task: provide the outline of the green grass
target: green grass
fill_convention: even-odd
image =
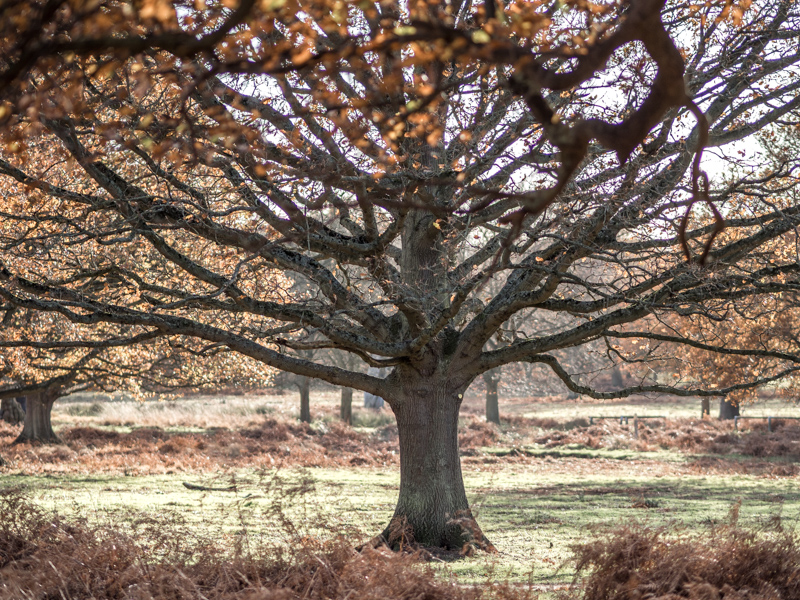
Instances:
[[[568,559],[570,545],[587,540],[589,532],[633,521],[681,525],[700,532],[705,528],[723,521],[730,507],[738,498],[742,499],[741,524],[747,526],[762,523],[778,514],[795,521],[800,515],[800,491],[793,482],[768,480],[751,477],[607,477],[600,475],[590,478],[560,476],[530,477],[510,476],[502,473],[486,479],[471,477],[471,490],[480,497],[477,503],[486,534],[505,552],[517,559],[501,566],[514,569],[514,576],[524,575],[523,560],[527,555],[535,560],[535,581],[561,581],[572,577],[572,569],[568,566],[556,575],[548,567],[562,563]],[[465,564],[457,570],[479,576],[476,566]]]
[[[699,533],[723,521],[731,505],[741,497],[740,523],[745,526],[761,525],[777,515],[794,522],[800,517],[800,490],[792,479],[773,480],[749,476],[616,477],[599,474],[591,477],[543,473],[517,468],[486,472],[466,471],[465,478],[468,494],[481,526],[500,552],[497,556],[483,554],[440,566],[466,583],[482,581],[491,570],[513,581],[526,581],[531,573],[534,583],[565,583],[574,575],[568,561],[571,545],[588,540],[589,533],[632,521],[684,526]],[[304,535],[323,537],[342,531],[356,544],[381,531],[393,512],[399,478],[395,471],[352,469],[340,470],[312,469],[262,473],[242,471],[205,479],[188,475],[70,478],[7,476],[0,483],[2,487],[24,486],[38,503],[67,515],[125,528],[144,515],[180,520],[221,538],[265,536],[278,544],[291,528]],[[219,488],[236,483],[235,492],[187,490],[182,484],[183,480]]]
[[[65,409],[66,414],[73,416],[98,416],[104,412],[104,408],[103,404],[96,402],[91,403],[76,403],[68,405]]]

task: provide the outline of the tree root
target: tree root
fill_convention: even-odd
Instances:
[[[448,557],[453,553],[457,557],[472,557],[478,550],[493,554],[498,550],[484,534],[469,510],[458,512],[455,517],[447,521],[447,532],[439,544],[432,545],[417,541],[415,537],[413,528],[405,516],[394,517],[384,531],[356,549],[360,551],[367,547],[374,548],[384,546],[400,552],[422,552],[431,556],[429,558],[440,556],[444,552]]]

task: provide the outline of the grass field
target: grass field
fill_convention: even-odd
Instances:
[[[17,430],[5,424],[0,427],[0,487],[21,490],[26,498],[68,520],[87,522],[133,533],[146,521],[173,523],[231,549],[258,538],[276,544],[297,539],[326,540],[340,534],[353,544],[363,543],[383,528],[393,512],[399,478],[396,433],[390,413],[357,408],[353,429],[336,422],[338,395],[326,393],[312,396],[312,412],[317,420],[309,427],[297,423],[294,395],[197,397],[166,402],[101,401],[97,398],[78,398],[59,403],[54,411],[54,425],[68,444],[58,447],[8,446]],[[481,526],[500,552],[434,563],[438,572],[466,586],[493,578],[514,583],[529,582],[548,592],[570,584],[575,574],[574,545],[607,538],[636,522],[704,539],[725,522],[732,507],[737,506],[740,526],[752,530],[768,528],[778,520],[792,528],[800,521],[800,489],[797,484],[800,432],[792,420],[778,423],[773,433],[757,420],[743,422],[741,433],[733,432],[730,423],[695,419],[700,401],[580,403],[551,399],[503,401],[507,423],[499,429],[481,422],[479,397],[467,397],[461,431],[462,460],[467,491]],[[664,414],[668,420],[643,421],[636,440],[632,425],[606,419],[589,426],[589,416]],[[745,408],[744,415],[795,416],[796,406],[773,403]]]

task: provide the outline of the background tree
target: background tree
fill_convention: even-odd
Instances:
[[[774,372],[788,357],[800,354],[800,342],[798,338],[796,324],[800,314],[795,297],[780,292],[773,295],[758,295],[748,301],[726,306],[724,310],[714,314],[686,315],[678,325],[681,335],[690,341],[681,359],[671,358],[665,366],[664,372],[684,381],[696,381],[709,388],[733,386],[744,378],[758,378]],[[757,402],[763,389],[747,388],[735,390],[720,398],[719,419],[731,419],[739,415],[740,405]],[[791,400],[796,398],[800,381],[794,371],[779,382],[768,387],[771,394]],[[778,239],[773,251],[776,257],[792,251],[794,239]],[[654,339],[674,337],[675,328],[662,327]],[[743,346],[755,351],[744,353],[739,351]],[[654,347],[650,351],[652,356],[660,350]]]
[[[28,108],[9,117],[0,172],[15,188],[6,194],[0,297],[16,307],[57,313],[76,323],[125,325],[225,346],[276,368],[383,396],[397,418],[401,460],[400,493],[393,521],[383,534],[390,542],[401,529],[422,543],[456,548],[486,541],[472,520],[461,476],[456,429],[463,392],[483,372],[520,361],[546,365],[574,392],[602,399],[647,392],[719,396],[795,372],[798,357],[786,352],[770,373],[719,389],[646,382],[604,392],[564,368],[564,356],[588,344],[655,340],[651,324],[666,315],[710,314],[761,293],[795,293],[799,264],[794,253],[770,263],[760,250],[796,229],[800,207],[789,197],[740,196],[749,176],[732,183],[706,180],[700,150],[714,147],[726,161],[726,148],[790,117],[797,106],[798,17],[791,1],[695,6],[642,0],[602,6],[579,3],[439,4],[348,4],[332,12],[327,5],[281,5],[282,22],[241,23],[237,46],[187,60],[164,45],[124,53],[112,62],[91,56],[67,62],[56,78],[34,68],[27,70]],[[392,368],[386,380],[304,358],[298,352],[333,348],[351,352],[369,365]],[[516,313],[560,314],[556,328],[511,336],[494,350],[485,346]],[[312,288],[302,295],[273,283],[278,272],[303,277]],[[793,186],[787,165],[758,176]],[[293,48],[265,62],[265,48]],[[182,27],[193,27],[194,10],[187,5]],[[484,297],[488,282],[498,281],[498,293]],[[669,343],[691,345],[690,337],[677,335]],[[128,257],[158,254],[153,264]]]
[[[0,417],[4,421],[12,425],[16,425],[24,421],[25,413],[23,406],[16,398],[12,397],[0,399]]]
[[[310,392],[311,378],[304,375],[296,375],[294,378],[295,385],[297,386],[300,396],[300,413],[299,417],[301,422],[310,423],[312,419],[310,407]],[[314,352],[310,350],[300,350],[299,355],[302,359],[309,360],[313,360],[314,356]]]
[[[645,364],[654,377],[685,383],[699,383],[707,389],[730,387],[747,378],[765,377],[799,354],[800,347],[795,326],[798,316],[797,296],[789,285],[774,293],[757,294],[718,304],[700,311],[688,306],[675,313],[664,313],[651,318],[651,334],[647,340],[639,338],[632,344],[624,344],[619,358],[640,369]],[[760,132],[753,145],[757,149],[758,161],[751,165],[741,159],[745,151],[739,151],[740,159],[728,163],[731,172],[720,177],[730,199],[727,217],[747,218],[753,198],[761,198],[768,202],[776,201],[776,208],[797,204],[797,183],[799,140],[797,122],[799,116],[795,110],[786,122],[794,125],[768,128]],[[740,267],[754,269],[761,265],[790,264],[796,255],[797,236],[794,230],[763,244],[753,256],[756,260],[742,263]],[[762,388],[749,387],[736,389],[720,397],[719,418],[730,419],[738,415],[740,406],[758,401]],[[788,399],[796,398],[798,383],[797,372],[791,372],[778,383],[769,383],[769,393]],[[681,339],[685,343],[679,353],[675,353],[671,341]],[[707,397],[702,406],[702,414],[711,414]],[[734,240],[741,232],[730,231],[725,234]],[[786,283],[790,278],[782,273],[778,280]],[[775,172],[784,173],[783,177],[772,177]]]
[[[520,387],[528,393],[544,395],[565,392],[564,382],[553,376],[552,371],[537,364],[517,363],[488,370],[482,374],[485,396],[485,413],[487,421],[500,424],[500,383],[513,381],[517,394]],[[624,361],[618,356],[618,352],[597,340],[559,353],[559,361],[566,370],[596,389],[606,391],[614,391],[624,387],[626,381],[620,367],[625,368]],[[486,343],[485,351],[499,350],[513,340],[557,333],[570,325],[571,316],[532,310],[521,310],[508,319]],[[489,299],[501,290],[493,289],[499,282],[490,282],[482,290]],[[580,395],[566,389],[575,399]]]
[[[168,394],[198,390],[232,387],[243,389],[263,387],[270,385],[275,370],[247,357],[232,353],[225,348],[200,342],[196,338],[164,337],[126,327],[88,327],[76,324],[56,314],[21,310],[6,305],[3,331],[0,340],[0,363],[3,367],[0,382],[0,398],[13,398],[21,395],[26,398],[23,428],[15,442],[62,443],[51,424],[51,414],[54,403],[63,396],[82,391],[109,392],[127,391],[135,397],[143,398],[152,393]]]
[[[334,365],[345,370],[355,371],[359,370],[359,366],[360,361],[357,356],[350,353],[334,350],[330,352],[330,362]],[[352,425],[353,417],[352,403],[353,397],[353,389],[349,387],[341,387],[340,412],[340,419],[349,425]]]

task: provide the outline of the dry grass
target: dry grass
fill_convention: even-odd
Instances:
[[[238,430],[219,428],[200,433],[171,432],[157,427],[144,427],[125,432],[89,427],[72,427],[58,432],[66,445],[48,446],[25,444],[2,448],[2,455],[8,468],[23,468],[27,474],[57,473],[156,474],[178,472],[207,472],[222,467],[277,468],[291,466],[321,467],[382,466],[398,464],[396,427],[387,426],[370,433],[361,432],[335,421],[313,428],[303,423],[261,417],[258,422]],[[11,443],[13,437],[4,435],[11,427],[0,428],[0,445]]]
[[[131,528],[75,522],[38,510],[17,493],[0,496],[0,600],[111,598],[134,599],[242,598],[246,600],[312,598],[422,598],[531,598],[529,589],[489,582],[486,589],[458,586],[433,574],[418,556],[397,555],[378,550],[355,551],[345,540],[363,539],[364,535],[332,535],[324,540],[312,538],[288,527],[279,547],[269,545],[260,537],[249,534],[207,537],[194,526],[158,516],[137,516]],[[132,406],[117,402],[94,410],[91,402],[67,404],[59,410],[60,432],[67,445],[52,447],[23,445],[7,448],[20,429],[0,423],[0,472],[53,473],[155,474],[186,471],[208,473],[243,467],[272,468],[295,466],[397,468],[397,427],[385,424],[387,413],[366,413],[373,427],[350,428],[334,420],[338,395],[331,395],[313,414],[327,417],[311,426],[297,422],[292,409],[296,396],[288,395],[273,405],[256,398],[228,398],[224,404],[198,398],[185,403],[146,403],[136,429],[125,428]],[[729,423],[684,419],[640,422],[638,439],[633,439],[633,425],[607,419],[590,426],[585,420],[514,417],[499,427],[485,423],[480,415],[467,415],[461,420],[460,439],[466,469],[595,475],[598,470],[648,476],[712,471],[796,476],[795,458],[800,432],[791,422],[774,422],[774,433],[755,420],[741,424],[751,429],[735,434]],[[698,539],[661,529],[625,529],[586,546],[579,556],[586,581],[584,600],[680,600],[747,600],[798,598],[796,588],[780,587],[766,571],[774,571],[791,583],[796,574],[775,561],[781,552],[800,564],[794,538],[779,529],[751,535],[732,526],[712,531],[707,539]],[[594,449],[677,450],[687,455],[689,461],[661,462],[638,456],[621,460],[587,458],[490,454],[481,449],[492,446],[513,449],[536,443],[556,451],[570,444]],[[753,580],[715,579],[709,573],[726,562],[755,575]],[[571,600],[583,594],[580,581],[568,594]]]
[[[24,467],[27,474],[52,473],[160,474],[174,472],[206,472],[220,468],[280,468],[293,466],[312,467],[397,467],[399,463],[397,427],[389,425],[367,431],[358,430],[336,421],[310,426],[300,422],[261,417],[247,427],[236,430],[215,428],[205,432],[191,433],[171,432],[158,427],[141,427],[128,432],[82,426],[62,429],[59,433],[66,445],[50,446],[23,444],[2,448],[1,456],[9,469]],[[461,431],[461,446],[465,449],[492,445],[499,435],[496,426],[472,419]],[[16,429],[0,425],[0,445],[10,444],[16,434]]]
[[[622,528],[609,537],[595,540],[576,549],[579,572],[589,572],[583,583],[583,600],[637,600],[642,599],[665,600],[793,600],[800,598],[800,546],[796,533],[787,530],[776,520],[771,530],[749,531],[737,527],[738,504],[732,510],[729,524],[713,529],[703,538],[675,535],[664,528],[652,528],[638,525]]]
[[[772,419],[773,432],[767,432],[766,421],[740,421],[740,432],[735,432],[730,421],[692,419],[640,420],[637,439],[633,434],[633,421],[622,425],[616,420],[601,420],[590,426],[577,422],[561,423],[538,419],[529,420],[545,428],[532,438],[534,442],[553,449],[575,446],[593,449],[625,449],[640,451],[674,450],[686,455],[687,461],[680,469],[685,472],[700,474],[745,474],[775,477],[792,477],[800,474],[800,428],[795,421]],[[525,419],[518,419],[520,428]]]
[[[478,600],[482,598],[525,600],[534,597],[530,589],[490,581],[480,588],[459,586],[440,577],[415,554],[394,553],[382,548],[357,551],[340,535],[326,540],[297,536],[287,527],[287,545],[268,546],[258,538],[240,538],[227,548],[215,540],[199,537],[196,529],[184,528],[180,522],[149,517],[141,518],[130,532],[121,532],[119,528],[94,526],[84,522],[67,522],[56,514],[42,511],[16,491],[0,491],[0,600],[92,599],[147,600],[293,600],[297,599],[432,600]]]
[[[0,491],[0,600],[100,599],[139,600],[300,600],[349,600],[531,600],[538,596],[531,586],[505,584],[491,576],[479,586],[463,586],[441,576],[426,562],[427,552],[393,553],[384,548],[355,550],[348,542],[347,531],[322,539],[311,537],[286,519],[282,543],[277,545],[250,531],[214,539],[174,517],[141,516],[126,528],[65,519],[38,507],[17,490]],[[774,519],[768,529],[753,531],[738,528],[736,505],[728,524],[704,531],[703,536],[677,532],[666,527],[624,526],[609,535],[604,531],[596,532],[594,540],[574,548],[579,576],[570,588],[558,594],[562,600],[797,600],[800,596],[800,545],[796,534]],[[287,497],[276,500],[276,511],[293,500]]]
[[[495,446],[501,440],[500,429],[496,424],[488,423],[477,418],[473,417],[466,420],[459,432],[459,447],[463,450]]]
[[[607,448],[614,449],[623,448],[645,451],[664,449],[673,449],[696,454],[738,454],[755,457],[800,457],[800,426],[794,421],[773,419],[773,432],[768,432],[765,423],[756,421],[740,422],[740,432],[734,432],[732,422],[723,422],[715,420],[684,419],[639,421],[637,439],[633,434],[634,427],[632,419],[628,424],[621,424],[615,420],[602,420],[593,425],[577,422],[562,424],[551,420],[535,419],[526,420],[516,419],[517,426],[521,427],[524,421],[547,430],[535,438],[535,442],[549,448],[575,444],[594,449]]]
[[[25,444],[9,447],[20,429],[0,422],[0,469],[22,469],[28,474],[58,473],[155,474],[183,472],[204,472],[220,468],[339,467],[396,467],[399,461],[396,425],[379,425],[391,420],[390,413],[369,411],[364,417],[373,427],[348,427],[333,417],[334,403],[323,404],[318,413],[327,415],[312,426],[297,422],[285,406],[259,414],[265,399],[231,398],[224,404],[197,399],[175,403],[140,403],[145,418],[135,429],[125,428],[128,411],[137,410],[134,403],[113,403],[101,411],[89,410],[90,416],[72,415],[69,425],[58,430],[67,445],[51,447]],[[462,417],[459,438],[466,465],[477,464],[482,468],[541,460],[514,449],[535,444],[546,449],[573,448],[644,451],[677,450],[690,458],[681,468],[693,472],[761,473],[778,476],[796,476],[800,459],[800,427],[793,421],[773,420],[773,432],[766,431],[766,422],[741,421],[742,432],[734,432],[730,422],[695,419],[640,420],[636,439],[632,421],[624,425],[613,419],[598,420],[591,426],[586,420],[514,417],[506,420],[500,428],[473,414]],[[483,447],[509,448],[510,452],[487,456]],[[67,404],[65,413],[77,405],[85,413],[91,404]],[[664,464],[661,469],[677,468]],[[197,428],[202,422],[210,426]],[[280,400],[286,405],[291,398]]]

